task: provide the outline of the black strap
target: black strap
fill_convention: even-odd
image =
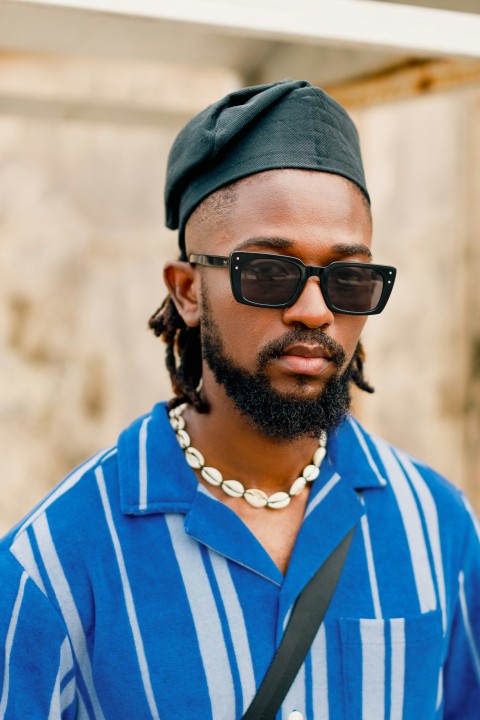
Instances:
[[[301,666],[326,613],[341,574],[355,528],[352,528],[337,546],[298,596],[282,639],[269,668],[258,690],[242,720],[275,720],[276,715]]]

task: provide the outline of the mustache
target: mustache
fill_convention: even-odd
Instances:
[[[319,345],[326,349],[329,353],[331,360],[338,369],[346,362],[346,353],[342,346],[320,329],[309,329],[298,327],[288,331],[281,337],[271,341],[260,351],[258,358],[259,363],[259,367],[262,371],[269,361],[281,357],[290,346],[296,343],[315,344]]]

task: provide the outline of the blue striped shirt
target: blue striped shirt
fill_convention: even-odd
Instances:
[[[164,403],[123,431],[116,447],[98,454],[66,478],[0,545],[0,637],[4,653],[0,655],[0,718],[20,720],[96,719],[231,720],[242,716],[267,670],[298,594],[347,531],[357,526],[346,564],[327,615],[277,717],[286,720],[294,709],[310,720],[479,720],[480,708],[480,529],[472,510],[462,494],[428,468],[379,439],[368,435],[353,418],[347,419],[329,440],[327,458],[311,491],[305,515],[285,577],[237,515],[202,488],[185,460],[168,420]]]

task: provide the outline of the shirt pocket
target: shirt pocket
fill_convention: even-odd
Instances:
[[[340,629],[344,683],[346,717],[364,720],[430,720],[435,718],[441,666],[443,633],[440,610],[412,617],[387,619],[340,619]]]

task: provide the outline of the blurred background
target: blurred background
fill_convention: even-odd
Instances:
[[[367,427],[424,460],[465,490],[478,510],[480,501],[480,0],[427,0],[405,4],[359,0],[178,0],[174,7],[162,0],[79,0],[59,2],[0,0],[0,536],[69,471],[99,448],[113,444],[124,425],[170,395],[162,344],[147,331],[147,319],[164,297],[162,270],[165,259],[176,255],[176,236],[164,228],[163,187],[167,153],[177,132],[190,116],[227,92],[242,86],[293,77],[323,86],[350,110],[359,128],[373,210],[375,261],[398,266],[398,283],[384,315],[371,318],[364,333],[368,377],[377,390],[374,396],[356,395],[355,412]]]

